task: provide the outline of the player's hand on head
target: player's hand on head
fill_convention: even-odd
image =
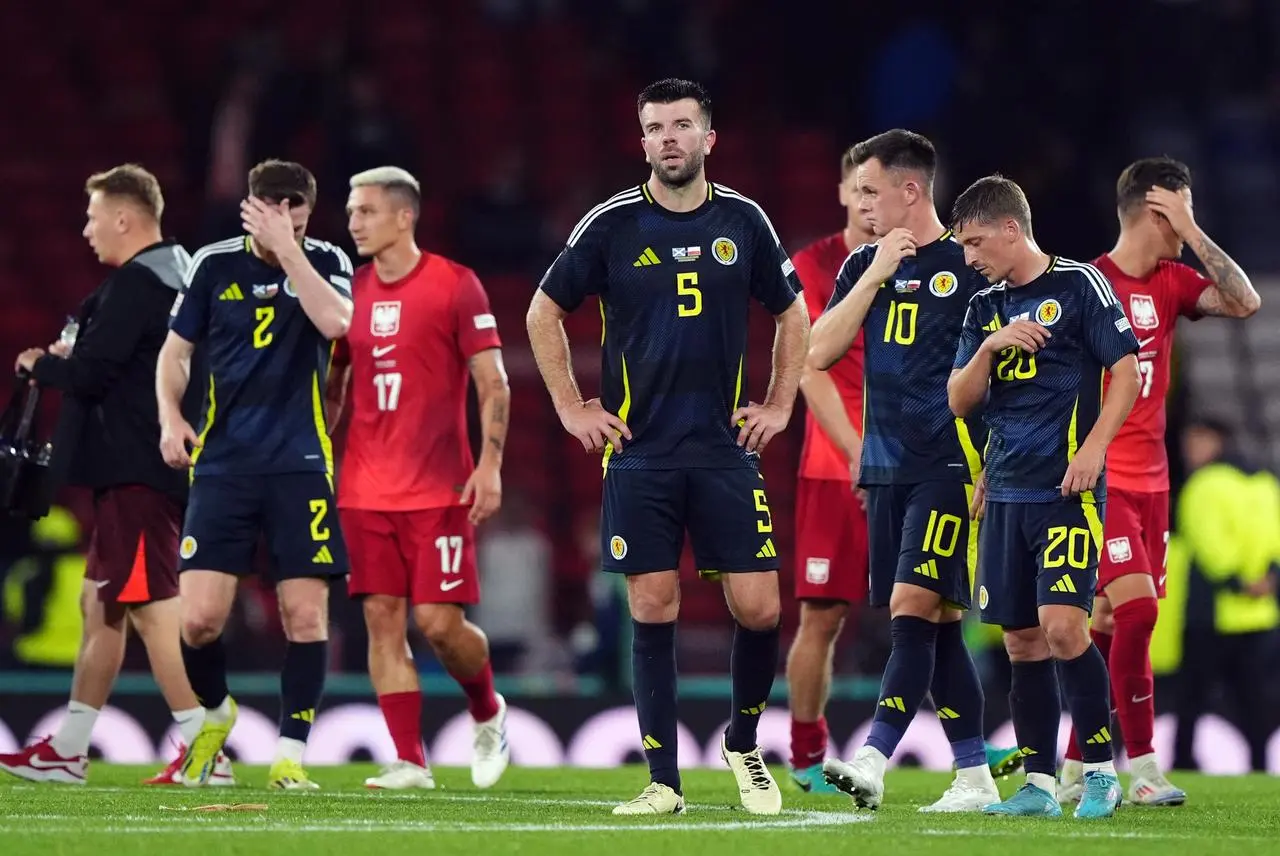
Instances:
[[[1060,491],[1064,497],[1077,496],[1096,487],[1105,463],[1106,448],[1098,448],[1087,442],[1080,446],[1068,465]]]
[[[1011,323],[992,334],[984,341],[984,346],[992,353],[1011,347],[1016,347],[1028,353],[1035,353],[1043,348],[1052,335],[1046,327],[1028,320],[1020,320]]]
[[[462,504],[471,506],[468,516],[472,525],[478,525],[498,511],[501,505],[502,489],[500,470],[496,466],[480,465],[474,470],[464,486],[460,500]]]
[[[1180,193],[1157,186],[1148,191],[1145,198],[1150,208],[1166,218],[1177,235],[1185,240],[1197,229],[1192,208],[1188,198]]]
[[[595,398],[569,407],[559,414],[563,425],[567,431],[581,442],[585,450],[589,453],[601,452],[611,443],[617,451],[621,451],[623,439],[629,441],[633,438],[630,430],[622,419],[604,409],[599,399]]]
[[[740,427],[737,444],[750,452],[762,452],[773,437],[785,430],[791,413],[775,405],[761,405],[750,401],[747,406],[738,408],[731,416],[731,423]]]
[[[241,211],[242,223],[245,230],[263,250],[276,253],[294,241],[293,223],[288,213],[288,202],[276,206],[256,197],[251,196],[241,202]]]
[[[191,425],[182,418],[168,421],[162,421],[161,430],[160,450],[167,465],[176,469],[190,468],[193,462],[188,450],[188,444],[192,449],[202,446],[199,437]]]
[[[914,256],[916,252],[916,240],[911,232],[904,228],[895,228],[877,242],[877,249],[870,268],[876,272],[875,280],[883,280],[895,274],[903,258]]]

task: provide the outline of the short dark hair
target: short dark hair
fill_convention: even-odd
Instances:
[[[937,165],[937,156],[935,146],[923,135],[903,129],[894,129],[876,135],[854,145],[849,153],[854,165],[859,166],[874,158],[882,164],[886,170],[912,170],[921,172],[926,176],[927,191],[931,192]]]
[[[1008,218],[1014,219],[1028,236],[1032,233],[1030,207],[1024,192],[1017,183],[997,173],[978,179],[955,199],[951,213],[951,229],[958,231],[970,223],[988,224]]]
[[[1172,158],[1162,156],[1137,160],[1124,169],[1116,183],[1117,208],[1124,212],[1130,212],[1145,202],[1146,193],[1156,186],[1176,192],[1191,186],[1192,180],[1191,171],[1187,165]]]
[[[249,194],[258,198],[277,203],[287,201],[294,206],[306,205],[314,210],[317,197],[317,186],[315,177],[309,170],[297,163],[275,159],[268,159],[254,166],[248,174]]]
[[[710,97],[702,85],[694,81],[678,78],[666,78],[652,83],[642,89],[637,98],[637,112],[642,111],[645,105],[650,103],[668,104],[687,99],[693,99],[698,105],[706,128],[711,128],[712,104]]]
[[[164,202],[159,182],[156,176],[138,164],[127,163],[92,175],[85,181],[85,193],[90,195],[98,190],[105,196],[127,199],[133,202],[152,218],[158,222],[163,214]]]

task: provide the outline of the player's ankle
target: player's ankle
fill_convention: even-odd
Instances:
[[[285,760],[301,765],[306,746],[304,741],[286,737],[279,737],[276,753],[273,763]]]
[[[1027,784],[1034,786],[1053,795],[1056,791],[1056,784],[1053,776],[1045,773],[1038,773],[1030,772],[1026,774],[1026,780]]]
[[[233,711],[231,698],[228,694],[223,699],[219,705],[213,708],[208,709],[206,715],[207,720],[219,723],[224,723],[230,720]]]
[[[1101,762],[1084,762],[1083,768],[1085,775],[1095,772],[1101,772],[1113,776],[1117,775],[1112,758]]]

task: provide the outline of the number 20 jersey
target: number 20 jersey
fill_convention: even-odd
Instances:
[[[738,428],[730,423],[731,413],[748,402],[747,360],[748,314],[752,297],[776,317],[793,304],[802,286],[766,215],[756,203],[721,185],[708,183],[707,197],[693,212],[672,212],[658,204],[643,185],[621,192],[590,211],[578,224],[539,285],[542,291],[567,313],[577,309],[590,294],[598,295],[603,319],[601,405],[626,423],[634,436],[619,452],[606,450],[605,466],[615,469],[755,468],[759,457],[737,446]]]
[[[371,263],[356,270],[353,286],[354,311],[350,330],[335,354],[335,363],[352,367],[346,401],[351,414],[338,481],[338,505],[342,508],[378,511],[406,511],[456,506],[475,465],[465,419],[470,359],[482,351],[501,347],[496,321],[481,283],[471,270],[444,257],[424,252],[413,269],[398,281],[384,283]]]
[[[906,485],[934,481],[971,482],[981,466],[978,449],[983,446],[981,419],[957,420],[948,404],[947,386],[970,297],[988,283],[965,264],[963,248],[946,232],[937,240],[917,247],[915,256],[904,258],[893,276],[881,283],[864,320],[865,366],[863,409],[863,446],[860,485]],[[847,297],[874,258],[878,246],[870,244],[858,248],[847,258],[838,275],[828,311]]]

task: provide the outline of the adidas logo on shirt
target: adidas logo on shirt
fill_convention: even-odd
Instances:
[[[651,247],[647,247],[633,263],[633,267],[638,267],[655,265],[660,264],[660,259]]]

